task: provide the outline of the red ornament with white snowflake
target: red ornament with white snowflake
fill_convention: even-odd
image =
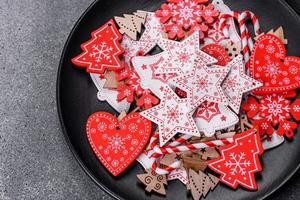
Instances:
[[[291,116],[298,121],[300,120],[300,100],[298,99],[293,102],[285,97],[284,95],[280,94],[274,94],[268,95],[263,97],[258,100],[252,96],[249,96],[246,102],[242,106],[244,110],[247,114],[248,118],[252,120],[254,125],[257,125],[262,133],[262,134],[266,133],[270,135],[274,132],[271,132],[271,126],[276,127],[279,123],[279,127],[277,133],[280,135],[286,135],[288,138],[293,136],[292,132],[296,129],[295,124],[297,123],[291,122]]]
[[[117,176],[125,170],[140,154],[148,142],[151,134],[152,128],[151,122],[143,117],[138,113],[132,113],[126,116],[119,122],[116,117],[109,113],[103,112],[96,112],[90,116],[87,122],[86,127],[86,131],[89,142],[94,152],[98,158],[107,169],[115,176]]]
[[[234,136],[234,143],[224,147],[220,147],[221,157],[210,161],[208,167],[220,175],[220,181],[229,186],[235,189],[240,185],[250,190],[256,190],[257,188],[256,182],[254,174],[261,171],[262,169],[260,162],[259,157],[264,151],[260,139],[259,133],[256,133],[256,129],[252,129],[245,132],[238,134]]]
[[[122,38],[122,35],[119,33],[113,20],[110,20],[104,25],[100,28],[91,34],[92,39],[81,45],[81,49],[84,51],[81,54],[72,59],[72,62],[76,65],[80,67],[87,67],[87,72],[91,73],[104,74],[106,69],[114,70],[118,70],[122,68],[122,63],[118,57],[123,53],[124,49],[121,46],[119,42]]]
[[[137,102],[137,106],[139,107],[143,107],[146,109],[148,109],[155,105],[159,104],[159,100],[148,90],[144,90],[141,86],[141,80],[139,76],[134,69],[126,65],[123,69],[117,72],[116,73],[116,77],[117,81],[123,81],[124,83],[119,84],[117,89],[118,93],[117,98],[118,101],[122,101],[124,99],[128,100],[126,101],[130,103],[132,103],[136,98]]]
[[[172,0],[168,3],[162,4],[161,8],[155,12],[156,16],[160,18],[161,23],[165,24],[164,28],[168,35],[169,39],[181,39],[185,37],[184,31],[185,33],[187,30],[190,36],[194,31],[200,31],[200,39],[203,39],[206,34],[207,34],[208,28],[217,18],[219,15],[219,11],[216,10],[212,4],[205,5],[208,1],[191,0],[187,0],[175,1]]]

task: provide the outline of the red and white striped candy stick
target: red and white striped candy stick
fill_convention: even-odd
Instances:
[[[174,147],[182,144],[192,137],[193,136],[188,135],[184,135],[180,137],[175,140],[168,145],[169,146]],[[150,143],[150,147],[152,150],[154,150],[152,149],[159,145],[158,144],[159,135],[158,133],[154,133],[153,138],[155,139]],[[153,158],[159,158],[163,155],[161,154],[155,153],[150,156]]]
[[[220,26],[221,30],[224,30],[225,34],[228,34],[228,30],[226,24],[228,18],[233,18],[238,21],[239,26],[241,34],[242,48],[243,53],[246,67],[249,67],[250,53],[253,47],[253,42],[246,25],[246,19],[249,18],[251,19],[254,26],[255,34],[256,36],[260,34],[261,32],[259,22],[257,17],[253,13],[249,11],[245,11],[240,14],[238,12],[234,11],[233,12],[222,14],[220,17]]]
[[[191,137],[185,135],[179,138],[166,147],[159,147],[157,142],[159,137],[156,132],[157,135],[154,135],[155,140],[150,144],[151,148],[157,153],[155,153],[150,156],[156,158],[156,161],[153,163],[152,168],[157,174],[167,174],[180,167],[181,165],[181,161],[176,161],[170,165],[162,168],[158,167],[160,158],[164,155],[174,153],[187,151],[206,148],[211,147],[224,146],[229,144],[233,142],[233,138],[229,138],[220,140],[209,141],[195,144],[191,144],[179,146],[170,146],[173,145],[182,143]]]
[[[163,155],[155,152],[151,155],[149,155],[153,158],[156,158],[155,162],[152,165],[152,170],[156,172],[158,174],[165,175],[163,174],[168,174],[174,170],[181,167],[181,161],[176,161],[168,166],[161,168],[162,167],[158,167],[160,159],[161,159]],[[174,141],[169,144],[169,146],[177,146],[184,143],[186,141],[192,137],[193,136],[186,135],[184,135],[178,138]],[[158,145],[159,135],[158,133],[154,133],[150,141],[150,146],[152,149],[156,146]]]
[[[213,147],[225,146],[226,145],[233,143],[233,138],[225,138],[227,139],[216,140],[203,142],[194,144],[190,144],[179,146],[173,147],[169,146],[163,147],[156,146],[152,149],[157,153],[163,155],[175,153],[188,151],[202,149]]]
[[[259,36],[261,33],[261,31],[259,21],[256,15],[250,11],[247,10],[241,13],[241,20],[244,20],[243,24],[241,21],[241,25],[245,26],[246,28],[245,19],[246,18],[252,19],[251,20],[254,27],[255,36]],[[249,40],[248,39],[249,50],[252,51],[254,44],[253,46],[253,41],[250,36],[249,32],[248,30],[248,34]]]
[[[152,165],[152,170],[156,172],[158,174],[163,175],[168,174],[174,170],[181,167],[181,161],[176,161],[170,165],[165,167],[158,167],[159,163],[159,159],[157,159]]]

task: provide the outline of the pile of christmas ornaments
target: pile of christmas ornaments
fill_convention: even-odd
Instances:
[[[300,117],[300,100],[296,98],[296,91],[300,86],[300,58],[286,55],[287,40],[282,27],[263,33],[260,28],[258,18],[251,11],[234,12],[220,0],[168,0],[154,12],[142,11],[116,16],[91,34],[91,39],[81,45],[82,52],[71,60],[75,65],[86,69],[98,90],[97,98],[102,102],[106,101],[116,112],[112,114],[102,111],[94,113],[87,119],[86,130],[88,140],[96,156],[112,175],[116,176],[125,171],[136,159],[146,170],[137,175],[137,180],[145,184],[146,192],[155,192],[165,196],[167,182],[178,179],[185,185],[195,200],[204,197],[220,183],[234,189],[239,186],[251,190],[258,190],[254,174],[262,171],[260,157],[264,151],[278,146],[288,139],[293,137]],[[251,34],[247,27],[249,23],[253,24],[255,36]]]

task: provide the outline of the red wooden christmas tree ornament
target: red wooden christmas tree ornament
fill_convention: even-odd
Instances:
[[[121,69],[123,65],[122,64],[119,58],[119,56],[123,53],[124,49],[120,46],[120,40],[122,39],[122,35],[119,33],[117,28],[113,20],[111,20],[95,31],[91,33],[92,39],[81,45],[81,49],[84,51],[81,54],[72,59],[72,62],[76,65],[80,67],[86,67],[88,73],[94,73],[103,74],[106,69],[115,70]]]
[[[210,161],[208,167],[217,173],[221,174],[220,181],[229,186],[235,189],[239,185],[240,185],[250,190],[256,190],[257,188],[256,181],[254,175],[254,173],[262,171],[262,168],[260,163],[259,156],[264,152],[261,142],[260,137],[255,128],[236,135],[234,137],[235,142],[227,146],[220,148],[221,156],[220,158]]]

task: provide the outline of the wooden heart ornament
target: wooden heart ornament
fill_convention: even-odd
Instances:
[[[278,93],[292,90],[296,89],[300,87],[300,57],[290,56],[286,57],[286,50],[284,45],[280,39],[274,35],[270,34],[266,34],[259,37],[256,42],[251,56],[250,65],[250,72],[252,77],[264,84],[263,86],[253,91],[254,94],[260,95],[274,93]]]
[[[132,113],[126,116],[119,122],[117,118],[110,113],[102,112],[96,112],[90,116],[87,122],[86,127],[86,131],[89,142],[93,150],[98,158],[107,169],[111,173],[115,176],[117,176],[127,168],[140,154],[148,142],[151,134],[152,128],[151,122],[143,117],[138,113]]]

